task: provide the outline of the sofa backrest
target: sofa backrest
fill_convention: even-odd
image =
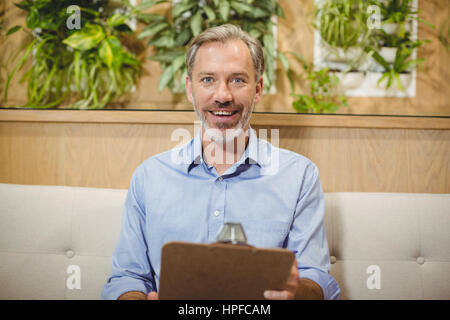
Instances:
[[[111,256],[120,233],[123,206],[127,190],[57,186],[41,186],[0,184],[0,299],[98,299],[103,286],[111,272]],[[331,258],[331,273],[341,286],[341,299],[450,299],[450,195],[366,193],[325,193],[325,223]],[[73,287],[74,275],[79,275],[80,288]]]

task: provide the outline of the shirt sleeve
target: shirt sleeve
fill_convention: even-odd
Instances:
[[[328,245],[324,225],[324,196],[317,168],[311,161],[305,167],[300,169],[304,172],[300,186],[300,190],[291,230],[288,237],[287,248],[296,252],[300,277],[307,278],[316,282],[321,287],[326,300],[339,298],[340,290],[339,286],[336,281],[329,273],[330,265]]]
[[[143,193],[143,177],[141,172],[142,167],[138,167],[132,177],[126,198],[123,213],[121,233],[117,244],[112,256],[112,272],[103,289],[101,295],[101,299],[116,299],[121,295],[129,291],[140,291],[147,294],[148,292],[153,291],[155,287],[151,264],[147,253],[148,251],[145,235],[145,209],[142,195]]]

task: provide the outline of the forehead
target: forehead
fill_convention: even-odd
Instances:
[[[226,72],[230,73],[241,72],[246,72],[250,75],[254,75],[254,67],[249,49],[243,41],[239,39],[232,39],[234,40],[229,40],[224,43],[220,42],[208,42],[202,45],[197,52],[193,68],[193,74],[205,72]]]

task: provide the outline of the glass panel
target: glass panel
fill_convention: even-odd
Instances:
[[[425,59],[422,63],[416,66],[411,62],[410,72],[385,74],[386,69],[371,55],[360,48],[344,50],[350,57],[343,57],[339,45],[346,47],[345,42],[356,47],[350,38],[355,26],[343,26],[344,33],[341,40],[339,33],[334,36],[340,43],[331,51],[326,51],[326,42],[333,42],[333,30],[337,30],[336,25],[329,34],[322,34],[321,29],[313,27],[316,10],[329,3],[360,3],[356,0],[346,0],[334,1],[322,0],[288,1],[284,0],[279,3],[284,12],[284,17],[278,17],[276,31],[276,48],[282,52],[289,63],[289,69],[294,73],[295,89],[292,91],[285,69],[285,59],[276,59],[275,89],[265,93],[260,101],[255,107],[254,112],[265,113],[305,113],[304,107],[308,101],[304,96],[311,98],[311,78],[322,84],[335,76],[340,79],[335,98],[344,95],[348,105],[339,107],[334,113],[339,114],[372,115],[450,116],[450,103],[448,98],[450,90],[450,75],[449,22],[450,2],[446,0],[418,1],[394,1],[397,3],[410,2],[412,10],[420,9],[419,17],[428,22],[418,21],[410,17],[402,30],[398,30],[398,26],[382,19],[389,15],[385,10],[392,1],[362,1],[376,6],[369,9],[366,5],[364,15],[354,19],[366,19],[366,26],[376,26],[371,31],[371,35],[378,33],[384,37],[380,47],[375,50],[391,67],[399,49],[392,47],[399,42],[395,35],[404,31],[410,34],[410,40],[430,40],[411,51],[410,60]],[[158,86],[162,73],[159,62],[146,59],[156,53],[149,46],[146,50],[147,37],[139,43],[144,46],[143,67],[144,72],[132,92],[120,99],[120,104],[111,102],[106,109],[157,110],[194,110],[184,93],[172,93],[166,88],[159,92]],[[25,73],[25,69],[18,73],[11,82],[9,89],[10,94],[7,102],[3,101],[3,94],[8,72],[11,72],[13,66],[9,60],[25,42],[26,34],[22,31],[6,37],[6,31],[16,25],[24,25],[25,14],[10,1],[3,2],[5,15],[1,17],[2,29],[0,47],[1,68],[0,73],[0,93],[2,97],[0,104],[4,107],[14,107],[22,105],[27,101],[27,83],[18,83]],[[163,13],[169,4],[162,4],[149,9],[145,13]],[[314,63],[315,67],[305,71],[304,65],[289,51],[302,56],[308,65]],[[324,67],[330,68],[331,74],[317,74]],[[359,56],[364,56],[363,62],[352,64]],[[380,12],[381,24],[377,26],[377,16]],[[332,108],[323,110],[324,114],[332,113]],[[349,66],[351,73],[336,72],[345,70]],[[388,80],[392,82],[389,89],[385,90]],[[319,26],[323,25],[318,14]],[[70,107],[67,103],[59,107]],[[296,100],[298,109],[294,109]],[[379,81],[385,73],[384,80]],[[328,23],[333,16],[329,15]],[[399,89],[400,84],[405,90]],[[142,30],[142,25],[136,28]]]

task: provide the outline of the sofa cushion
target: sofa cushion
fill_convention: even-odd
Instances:
[[[127,190],[57,186],[41,186],[0,184],[0,299],[98,299],[103,286],[111,272],[111,256],[120,233],[123,206]],[[450,210],[450,195],[423,194],[375,193],[325,193],[325,225],[331,257],[331,272],[341,287],[341,299],[450,299]],[[67,271],[70,266],[79,267],[80,289],[72,288],[65,283],[73,274]],[[369,283],[375,276],[379,276],[379,287]]]

